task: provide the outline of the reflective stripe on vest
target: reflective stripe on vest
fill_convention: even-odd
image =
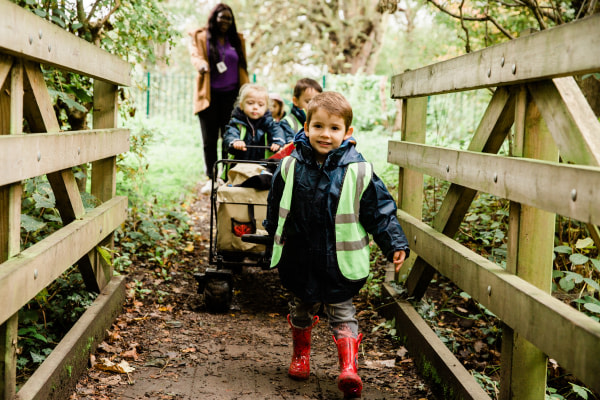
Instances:
[[[351,280],[358,280],[366,278],[369,272],[369,257],[370,253],[368,236],[358,219],[359,213],[360,199],[371,180],[372,174],[372,167],[368,162],[351,163],[347,168],[342,185],[342,188],[335,217],[336,254],[339,268],[343,276]],[[287,156],[282,162],[281,176],[286,181],[280,204],[278,223],[274,240],[273,253],[271,261],[271,268],[275,267],[280,261],[283,245],[282,237],[283,229],[291,204],[295,159]],[[288,175],[292,179],[287,179]]]
[[[246,125],[240,124],[238,122],[237,126],[240,133],[240,140],[244,141],[244,140],[246,136],[247,129]],[[274,154],[274,153],[269,150],[265,150],[264,159],[268,158]],[[264,145],[268,147],[268,139],[266,131],[263,137],[264,137]],[[230,159],[235,159],[235,157],[233,154],[229,154],[228,157]]]
[[[294,175],[295,158],[288,156],[281,161],[281,175],[285,183],[284,189],[280,203],[278,215],[278,222],[276,232],[274,236],[274,242],[271,259],[271,268],[275,267],[278,264],[281,257],[283,246],[282,235],[285,222],[290,210],[292,195]]]
[[[298,133],[301,128],[303,127],[297,117],[290,112],[290,113],[285,116],[284,120],[286,120],[290,126],[294,131],[294,133]]]

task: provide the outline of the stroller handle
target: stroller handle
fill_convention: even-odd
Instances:
[[[273,244],[273,237],[269,236],[270,235],[254,234],[244,234],[241,238],[243,242],[246,242],[258,244],[271,245]]]

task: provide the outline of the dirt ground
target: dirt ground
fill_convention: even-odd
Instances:
[[[107,333],[106,339],[90,359],[90,368],[79,380],[70,398],[79,400],[124,399],[232,399],[342,399],[335,382],[338,373],[337,352],[325,317],[314,329],[310,379],[304,383],[288,379],[287,372],[292,351],[290,330],[285,317],[287,313],[287,294],[280,285],[276,271],[264,271],[257,267],[250,267],[235,275],[233,304],[229,312],[218,314],[208,312],[193,276],[194,269],[202,271],[207,267],[209,218],[210,212],[208,196],[198,194],[196,202],[190,206],[196,240],[187,257],[171,268],[168,280],[157,278],[156,274],[141,266],[128,275],[128,295],[124,310]],[[372,330],[384,321],[367,303],[368,299],[361,297],[356,299],[361,332],[365,335],[359,354],[359,373],[364,382],[363,399],[436,399],[427,383],[418,375],[409,353],[389,336],[385,329]]]

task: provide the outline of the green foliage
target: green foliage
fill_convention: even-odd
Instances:
[[[43,290],[33,299],[19,311],[19,355],[17,361],[19,375],[29,374],[40,364],[45,360],[62,336],[76,322],[79,317],[96,298],[96,294],[86,291],[80,274],[76,269],[72,268]]]

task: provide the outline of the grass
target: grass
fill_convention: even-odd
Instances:
[[[135,183],[135,187],[123,188],[135,191],[137,195],[145,199],[152,199],[159,204],[166,205],[183,201],[192,193],[195,186],[198,182],[204,179],[204,166],[199,125],[174,121],[168,121],[158,117],[149,119],[139,118],[128,121],[127,125],[131,130],[131,135],[136,137],[147,136],[147,142],[141,158],[134,149],[125,156],[124,163],[129,167],[143,171],[142,178]],[[120,183],[128,184],[125,180],[119,179]],[[136,142],[134,137],[131,142]]]

